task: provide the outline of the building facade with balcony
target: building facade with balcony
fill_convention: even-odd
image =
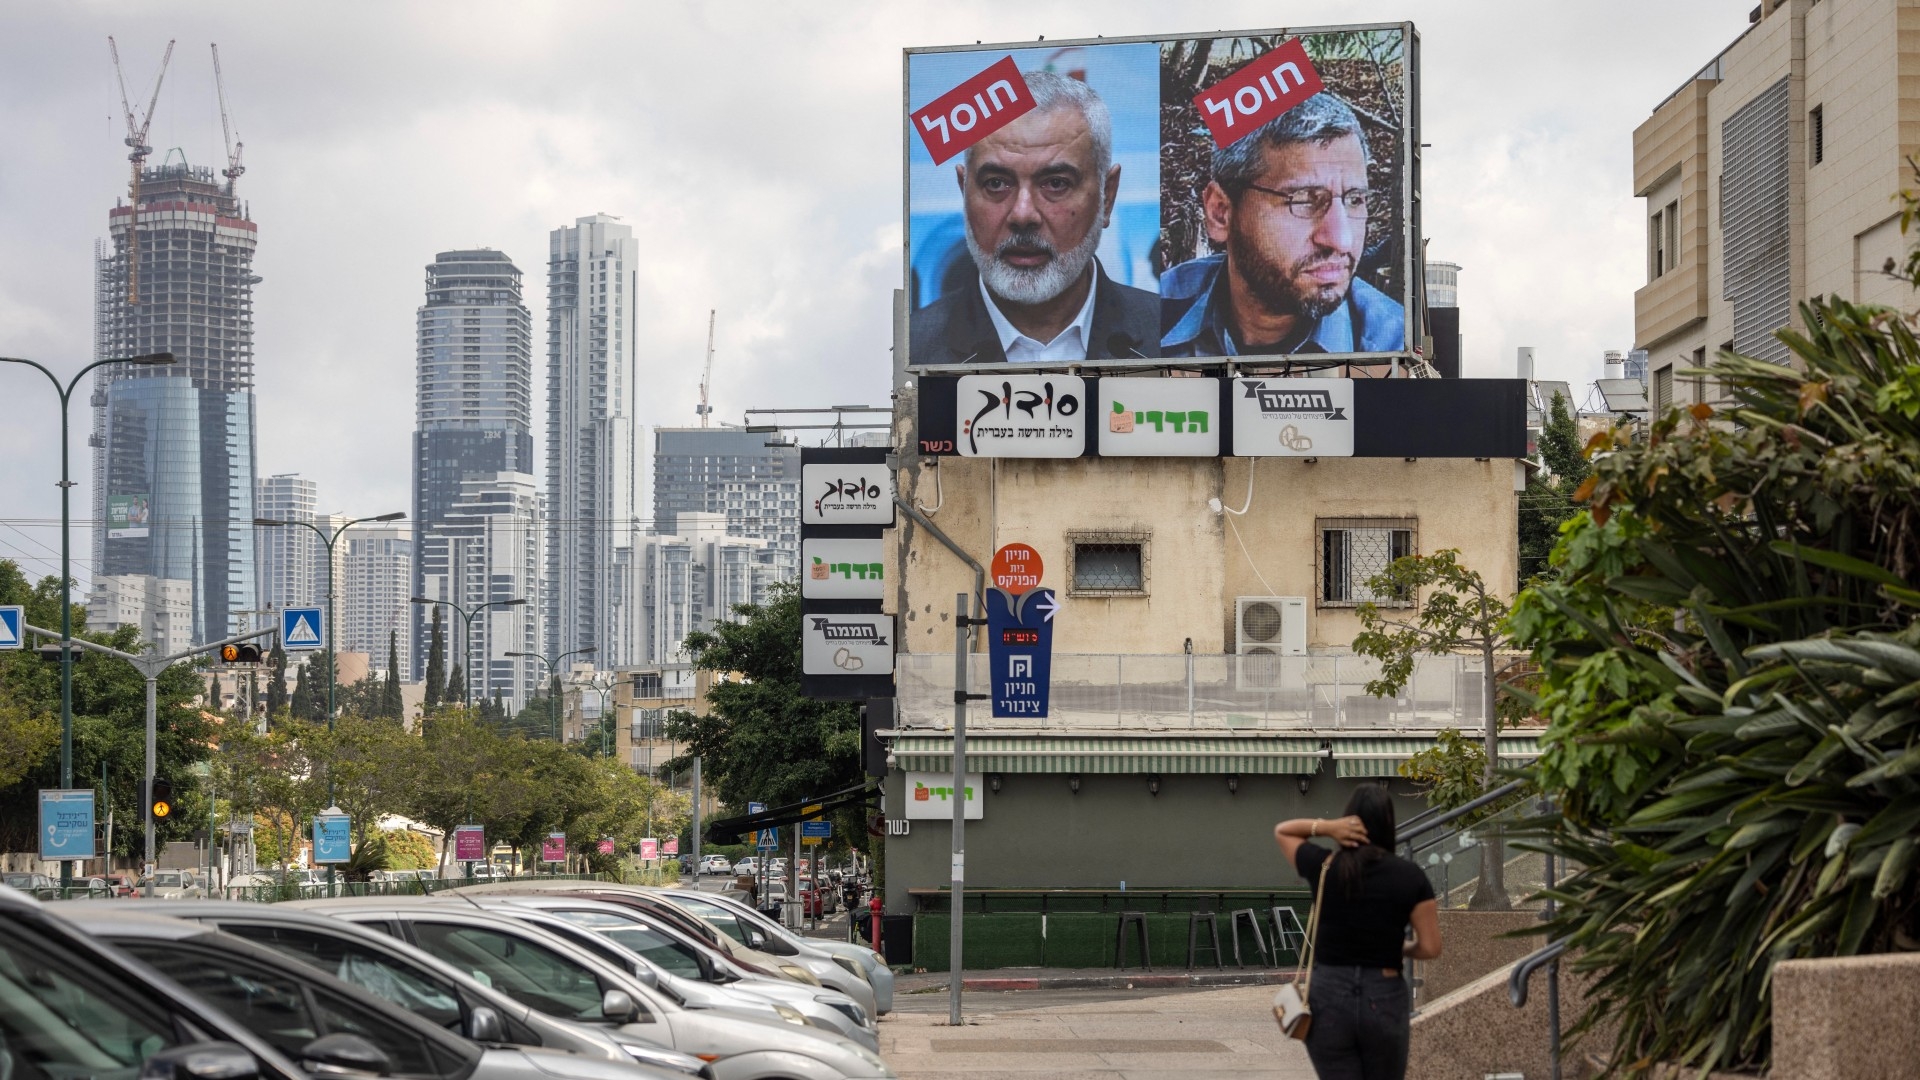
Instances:
[[[987,699],[967,704],[967,769],[981,816],[967,826],[967,888],[1298,889],[1302,884],[1274,848],[1272,825],[1288,817],[1338,815],[1356,785],[1385,782],[1400,799],[1402,821],[1426,807],[1398,767],[1449,727],[1471,735],[1484,731],[1483,669],[1477,656],[1422,657],[1401,694],[1378,698],[1365,689],[1379,667],[1351,652],[1365,602],[1411,616],[1423,598],[1375,595],[1366,583],[1398,556],[1452,549],[1507,601],[1517,576],[1517,497],[1526,477],[1517,453],[1504,457],[1085,457],[1042,460],[898,454],[896,490],[933,528],[903,512],[886,535],[885,610],[896,618],[895,699],[871,702],[884,770],[888,911],[906,912],[949,882],[950,807],[936,792],[952,786],[956,594],[973,592],[976,571],[953,547],[984,568],[1005,544],[1029,544],[1045,561],[1041,584],[1056,591],[1050,705],[1045,718],[995,719]],[[1369,422],[1396,426],[1445,409],[1449,380],[1405,381],[1403,414],[1374,412]],[[1510,379],[1502,418],[1504,446],[1524,446],[1523,386]],[[985,634],[973,634],[968,693],[990,693]],[[1500,743],[1501,759],[1514,765],[1538,753],[1532,735],[1515,731]],[[900,392],[899,446],[919,446],[912,389]]]

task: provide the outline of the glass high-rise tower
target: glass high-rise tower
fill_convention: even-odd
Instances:
[[[504,253],[489,249],[442,251],[426,269],[426,303],[418,310],[416,428],[413,451],[414,594],[453,601],[469,609],[487,601],[525,598],[533,604],[538,582],[514,577],[495,580],[463,577],[452,564],[447,536],[450,519],[465,519],[455,508],[471,491],[469,481],[520,475],[530,487],[534,467],[531,428],[531,315],[522,301],[522,273]],[[412,679],[424,678],[432,611],[421,605],[413,611]],[[459,618],[448,610],[443,616],[450,626]],[[524,528],[535,528],[530,515]]]
[[[130,576],[187,582],[191,597],[190,638],[196,643],[217,640],[239,629],[239,615],[255,602],[254,490],[256,470],[255,405],[253,395],[252,288],[260,279],[251,272],[258,230],[247,209],[210,169],[181,162],[143,169],[138,207],[121,202],[109,212],[110,246],[96,249],[96,353],[100,359],[171,351],[176,364],[160,367],[112,365],[98,370],[92,401],[94,564],[97,577]]]

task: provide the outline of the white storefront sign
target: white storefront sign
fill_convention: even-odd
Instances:
[[[953,809],[952,773],[927,773],[907,772],[905,776],[905,817],[910,820],[919,819],[951,820]],[[966,796],[964,816],[966,820],[981,820],[984,815],[982,773],[967,773],[965,777]]]
[[[1353,381],[1349,379],[1303,378],[1236,378],[1232,398],[1234,414],[1233,454],[1248,457],[1346,457],[1354,454]]]
[[[880,599],[884,597],[883,562],[883,539],[829,539],[811,538],[802,541],[802,564],[801,575],[802,597],[809,599]]]
[[[808,525],[892,525],[894,518],[894,491],[892,474],[885,464],[807,464],[802,467],[802,523]]]
[[[1180,379],[1127,377],[1104,378],[1099,381],[1100,453],[1102,457],[1216,457],[1220,455],[1220,381],[1213,378]]]
[[[809,675],[887,675],[893,672],[894,644],[894,619],[892,615],[803,613],[801,617],[803,637],[803,673]]]
[[[1087,399],[1086,382],[1082,377],[1065,375],[967,375],[957,379],[956,400],[957,437],[955,449],[960,456],[1008,458],[1070,458],[1082,456],[1086,446]]]

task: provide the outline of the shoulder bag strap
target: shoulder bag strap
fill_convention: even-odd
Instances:
[[[1300,987],[1301,999],[1305,1002],[1310,983],[1320,911],[1324,902],[1327,871],[1337,853],[1330,853],[1323,862],[1313,903],[1305,931],[1306,936],[1301,952],[1301,961],[1296,970],[1295,982]]]

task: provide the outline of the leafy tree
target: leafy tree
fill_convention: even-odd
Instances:
[[[1508,607],[1478,573],[1459,563],[1459,551],[1449,548],[1432,554],[1401,556],[1367,583],[1373,595],[1418,598],[1409,616],[1390,616],[1374,602],[1364,603],[1358,610],[1363,630],[1353,641],[1354,652],[1381,662],[1381,674],[1365,686],[1368,694],[1384,697],[1397,696],[1411,678],[1419,655],[1478,654],[1481,662],[1481,703],[1484,716],[1481,793],[1498,785],[1499,710],[1496,703],[1501,694],[1512,692],[1502,678],[1516,663],[1501,663],[1501,654],[1515,649],[1505,630]],[[1504,883],[1503,849],[1496,838],[1482,853],[1480,878],[1471,906],[1486,909],[1503,909],[1510,906]]]
[[[425,670],[425,708],[431,710],[439,705],[443,699],[442,692],[445,682],[445,643],[441,607],[435,604],[432,611],[428,657]]]
[[[724,804],[742,808],[752,799],[778,806],[848,788],[862,781],[859,714],[853,703],[819,701],[805,697],[800,688],[800,598],[796,585],[777,585],[766,606],[740,605],[733,610],[739,621],[718,623],[710,630],[689,635],[685,645],[696,667],[719,673],[737,673],[745,677],[716,683],[709,692],[710,711],[704,718],[685,711],[670,712],[665,727],[670,738],[689,743],[689,754],[666,764],[678,771],[694,753],[703,757],[703,776]]]
[[[1578,435],[1577,424],[1564,395],[1556,392],[1550,405],[1548,417],[1539,440],[1539,452],[1547,472],[1530,476],[1520,499],[1518,518],[1519,540],[1519,571],[1522,582],[1551,570],[1548,557],[1565,523],[1579,511],[1572,494],[1585,479],[1589,468]]]
[[[404,720],[404,705],[401,687],[401,677],[398,668],[397,639],[397,631],[390,630],[389,639],[389,659],[387,669],[388,674],[383,687],[381,715],[389,719]]]
[[[1654,418],[1643,442],[1610,436],[1581,493],[1590,503],[1553,552],[1559,575],[1520,597],[1511,626],[1542,667],[1540,710],[1549,722],[1535,774],[1559,812],[1543,824],[1545,845],[1583,869],[1561,887],[1550,931],[1577,951],[1577,967],[1597,974],[1578,1031],[1613,1024],[1617,1068],[1636,1075],[1656,1061],[1675,1061],[1692,1070],[1765,1067],[1771,1055],[1771,966],[1782,960],[1910,949],[1920,937],[1920,883],[1914,874],[1920,815],[1914,771],[1920,764],[1920,588],[1920,501],[1920,343],[1908,318],[1833,298],[1801,307],[1806,333],[1779,332],[1800,362],[1791,367],[1723,353],[1711,370],[1730,406],[1720,413],[1704,405]]]
[[[445,692],[442,696],[442,700],[449,705],[462,705],[465,700],[465,684],[462,665],[456,662],[452,665],[447,682]]]
[[[1587,478],[1589,467],[1578,432],[1577,424],[1565,396],[1556,391],[1550,404],[1548,417],[1539,440],[1539,450],[1542,460],[1555,480],[1570,491]]]
[[[431,841],[424,834],[408,829],[394,829],[384,831],[383,837],[389,860],[388,869],[426,869],[435,866],[435,855]]]

